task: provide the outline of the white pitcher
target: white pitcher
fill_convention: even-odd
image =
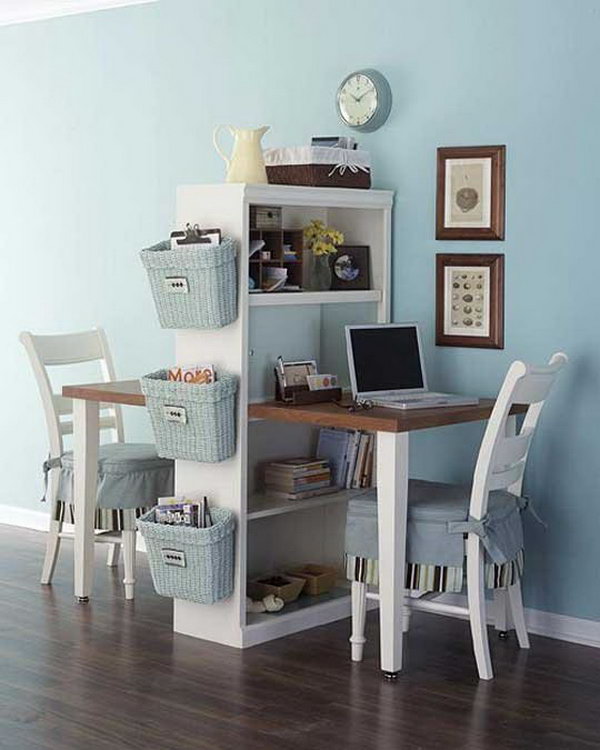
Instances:
[[[224,160],[227,166],[226,182],[245,183],[268,183],[261,143],[262,136],[269,130],[271,126],[265,126],[255,129],[220,125],[216,127],[213,133],[213,143],[217,152]],[[218,135],[223,127],[227,127],[234,139],[233,151],[230,158],[225,155],[218,144]]]

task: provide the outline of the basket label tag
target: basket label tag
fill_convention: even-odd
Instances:
[[[187,424],[187,417],[186,408],[179,406],[163,405],[163,413],[165,420],[169,422],[173,422],[181,424]]]
[[[171,565],[181,567],[186,567],[185,552],[180,550],[168,549],[161,549],[163,561],[166,565]]]
[[[165,277],[164,282],[166,291],[171,293],[178,294],[185,294],[189,293],[189,288],[188,281],[186,277]]]

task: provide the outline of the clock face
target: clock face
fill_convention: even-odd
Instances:
[[[374,83],[365,73],[355,73],[344,81],[338,92],[338,106],[341,117],[350,127],[360,127],[366,125],[374,116],[378,107],[378,92]]]

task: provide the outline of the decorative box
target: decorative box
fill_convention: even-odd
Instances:
[[[298,568],[290,569],[286,572],[290,575],[295,577],[302,578],[306,581],[303,593],[311,595],[319,595],[329,592],[335,585],[337,574],[337,569],[330,566],[309,563]]]
[[[259,600],[271,594],[282,599],[286,604],[296,600],[304,588],[306,582],[304,578],[300,578],[288,575],[276,574],[268,576],[264,576],[254,579],[248,583],[248,596],[255,600]]]
[[[268,183],[322,187],[371,188],[371,173],[370,156],[368,151],[324,147],[302,146],[267,149],[264,153]]]
[[[281,207],[256,206],[250,206],[250,228],[260,230],[277,230],[282,228],[282,211]]]

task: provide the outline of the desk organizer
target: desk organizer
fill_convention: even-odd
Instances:
[[[298,385],[281,387],[277,375],[277,369],[274,370],[275,382],[275,400],[294,405],[303,405],[335,401],[341,401],[343,393],[341,388],[331,388],[313,391],[310,390],[307,385]]]
[[[232,323],[237,317],[237,279],[235,242],[230,238],[225,238],[220,245],[199,249],[171,249],[169,242],[162,242],[141,251],[140,256],[147,271],[160,325],[164,328],[183,329],[216,329]]]
[[[264,155],[268,180],[272,184],[281,184],[320,187],[371,188],[371,169],[369,152],[365,151],[316,146],[302,146],[266,149]]]
[[[232,595],[234,583],[234,538],[235,522],[232,512],[223,508],[210,508],[214,526],[203,529],[181,526],[172,526],[155,522],[155,508],[138,519],[137,525],[145,541],[155,591],[161,596],[188,600],[204,604],[211,604]]]
[[[169,381],[167,370],[163,369],[140,378],[141,388],[146,398],[146,405],[149,411],[158,455],[164,458],[183,459],[201,462],[216,463],[231,457],[235,452],[235,399],[238,383],[236,376],[219,372],[219,380],[210,384],[200,384]]]

